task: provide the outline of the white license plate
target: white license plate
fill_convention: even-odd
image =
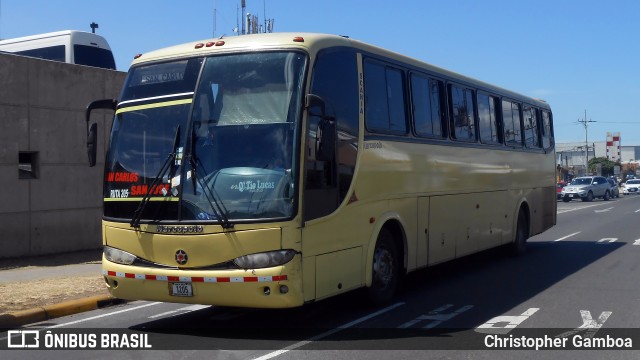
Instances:
[[[575,196],[573,194],[569,194],[568,196],[569,198],[573,198]]]
[[[189,282],[170,282],[169,285],[169,294],[172,296],[188,297],[192,297],[193,295],[193,291],[192,284]]]

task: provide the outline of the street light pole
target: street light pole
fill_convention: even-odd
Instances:
[[[582,124],[584,126],[585,132],[585,170],[588,175],[588,123],[595,122],[597,121],[589,120],[587,118],[586,108],[585,110],[585,116],[583,120],[578,119],[578,122]],[[594,147],[594,151],[595,153],[595,149]]]

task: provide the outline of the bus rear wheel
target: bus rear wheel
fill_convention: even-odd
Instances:
[[[374,251],[372,264],[373,268],[371,285],[368,289],[368,295],[371,302],[376,305],[382,305],[388,303],[394,296],[398,285],[400,274],[400,263],[398,250],[392,234],[389,230],[383,228],[380,233],[376,242]]]
[[[523,255],[526,251],[526,243],[529,236],[529,225],[528,218],[524,210],[520,209],[518,216],[517,223],[516,236],[514,241],[512,244],[512,251],[514,255]]]

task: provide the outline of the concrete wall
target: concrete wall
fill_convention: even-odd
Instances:
[[[84,111],[88,103],[96,99],[117,98],[126,73],[5,54],[0,54],[0,258],[41,255],[101,248],[102,182],[104,162],[104,149],[113,116],[113,112],[101,111],[92,116],[92,120],[99,124],[98,165],[89,169],[86,148],[86,125]],[[34,152],[36,161],[35,168],[37,179],[19,179],[19,152]]]

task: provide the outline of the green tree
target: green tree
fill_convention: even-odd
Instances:
[[[616,165],[620,166],[621,164],[618,162],[614,162],[610,160],[605,157],[598,157],[594,158],[590,158],[588,164],[589,168],[589,172],[592,173],[596,171],[597,164],[601,164],[602,176],[608,177],[614,175],[614,166]]]

